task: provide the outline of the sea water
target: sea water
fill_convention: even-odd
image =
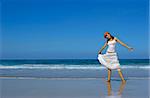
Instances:
[[[53,59],[47,60],[49,59],[42,60],[44,59],[40,60],[39,59],[37,60],[0,60],[0,77],[25,77],[44,78],[95,78],[106,77],[107,75],[107,68],[106,68],[97,61],[99,60],[93,59]],[[126,78],[132,77],[139,78],[145,78],[149,77],[149,69],[150,71],[149,59],[120,59],[119,61],[121,65],[121,68],[123,73]],[[117,78],[119,77],[117,73],[117,70],[114,70],[112,77]]]

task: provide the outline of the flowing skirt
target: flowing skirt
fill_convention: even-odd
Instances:
[[[98,57],[99,62],[106,67],[110,69],[119,69],[120,67],[120,65],[117,54],[116,52],[112,53],[105,52],[107,53],[105,54],[99,54]]]

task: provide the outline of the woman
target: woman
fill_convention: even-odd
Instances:
[[[98,58],[99,62],[106,67],[107,67],[108,71],[108,78],[107,82],[110,82],[111,78],[111,70],[113,69],[117,69],[120,77],[122,80],[122,82],[125,82],[124,78],[121,71],[120,64],[118,60],[117,53],[115,51],[115,44],[118,42],[119,43],[131,51],[132,50],[134,49],[128,46],[117,38],[112,36],[109,32],[105,32],[104,34],[104,38],[107,38],[107,41],[104,45],[99,51],[98,54],[99,52]],[[106,54],[101,54],[101,53],[106,46],[108,46],[108,48]]]

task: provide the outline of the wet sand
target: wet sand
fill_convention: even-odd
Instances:
[[[121,79],[111,79],[113,80],[109,83],[105,81],[107,80],[104,78],[24,78],[6,77],[1,77],[0,80],[0,93],[1,97],[0,98],[149,98],[149,78],[131,78],[126,81],[126,83],[123,83],[119,80]]]

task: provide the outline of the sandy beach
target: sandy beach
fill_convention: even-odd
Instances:
[[[123,83],[119,80],[121,79],[112,79],[111,83],[107,83],[105,78],[24,78],[6,77],[2,77],[0,78],[1,88],[1,98],[149,98],[149,92],[148,94],[149,84],[149,78],[134,78],[128,79],[126,83]]]
[[[149,22],[149,0],[1,0],[0,5],[1,10],[0,23],[0,90],[0,98],[150,98],[150,60],[149,37],[148,20]],[[126,80],[125,84],[120,80]],[[111,82],[107,82],[110,78],[111,76]]]

